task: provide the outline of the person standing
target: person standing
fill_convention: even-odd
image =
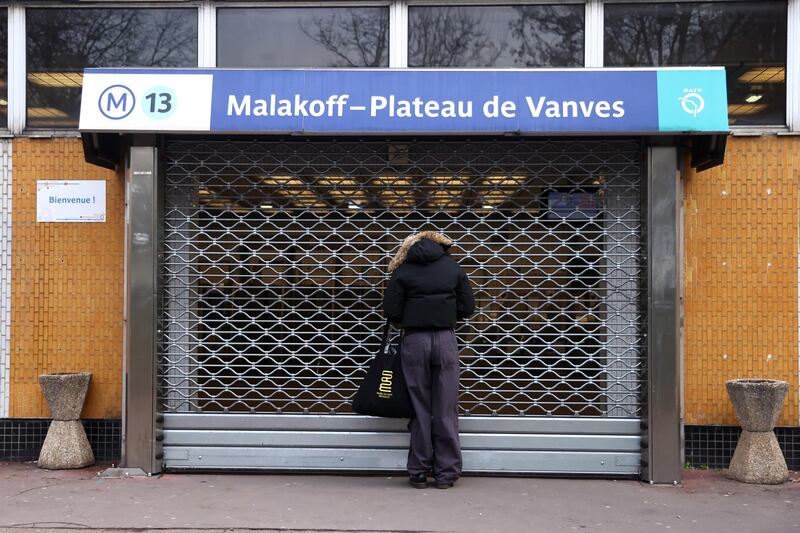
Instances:
[[[453,329],[458,321],[465,319],[473,314],[475,307],[473,294],[466,274],[448,252],[453,242],[443,235],[433,231],[423,231],[405,239],[396,255],[389,264],[390,279],[384,292],[383,307],[386,318],[405,329],[401,349],[401,360],[411,402],[417,416],[409,422],[410,444],[407,466],[410,484],[417,488],[426,488],[427,474],[432,471],[437,488],[445,489],[453,486],[461,474],[462,460],[458,431],[459,357],[456,337]]]

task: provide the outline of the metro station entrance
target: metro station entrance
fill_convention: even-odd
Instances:
[[[645,147],[641,139],[540,139],[486,138],[306,139],[165,137],[162,192],[157,359],[158,411],[164,414],[163,458],[166,469],[403,470],[408,438],[403,422],[353,415],[348,404],[378,344],[381,322],[380,303],[389,260],[405,236],[427,228],[439,231],[456,241],[452,251],[471,277],[478,313],[457,331],[461,349],[461,425],[465,472],[533,472],[636,475],[641,471],[641,439],[646,377]]]
[[[438,230],[456,242],[452,250],[472,281],[478,312],[456,331],[461,347],[460,428],[465,473],[561,474],[635,476],[656,483],[678,483],[681,475],[680,367],[680,177],[685,164],[702,171],[722,163],[728,126],[725,70],[710,68],[516,70],[318,69],[87,69],[82,90],[81,129],[86,161],[121,171],[126,181],[126,326],[122,465],[145,472],[211,470],[403,472],[409,439],[404,421],[352,415],[350,402],[379,340],[381,299],[390,259],[406,235],[424,230]],[[391,99],[422,102],[414,112],[391,112],[380,104]],[[140,102],[167,97],[172,105],[151,111]],[[443,111],[455,100],[473,111],[456,116]],[[685,105],[688,93],[704,105],[693,110]],[[270,103],[313,102],[304,107]]]

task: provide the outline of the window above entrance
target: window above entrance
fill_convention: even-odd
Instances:
[[[771,125],[782,126],[786,124],[787,10],[787,3],[783,1],[760,1],[752,2],[661,3],[657,4],[605,4],[604,44],[605,66],[724,66],[726,70],[730,124],[735,125]]]
[[[47,128],[77,128],[84,68],[95,66],[186,67],[197,66],[197,18],[195,9],[107,9],[81,8],[59,9],[26,9],[27,51],[27,126],[32,129]]]
[[[322,8],[221,8],[217,10],[217,67],[389,67],[389,7],[326,7]]]
[[[413,6],[409,8],[408,62],[410,67],[581,67],[584,63],[585,8],[579,4],[556,5],[472,6]]]

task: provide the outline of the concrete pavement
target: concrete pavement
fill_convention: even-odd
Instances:
[[[657,531],[777,533],[800,530],[800,475],[794,474],[792,482],[779,486],[754,486],[734,482],[713,471],[686,471],[683,486],[651,486],[632,480],[615,480],[487,477],[464,477],[453,490],[413,489],[399,476],[167,474],[161,477],[114,479],[96,477],[103,465],[76,471],[42,471],[32,464],[0,463],[0,531],[64,531],[92,529],[123,531],[157,528],[163,531],[279,531],[438,532],[644,532]]]

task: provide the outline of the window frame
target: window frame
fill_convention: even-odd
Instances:
[[[118,8],[196,8],[198,20],[198,67],[216,68],[216,9],[224,7],[333,7],[389,6],[389,68],[408,68],[408,6],[416,6],[585,4],[586,14],[584,68],[603,68],[604,5],[609,4],[635,4],[678,3],[673,0],[460,0],[453,2],[442,0],[366,0],[298,1],[282,0],[271,2],[212,0],[169,1],[147,0],[127,2],[108,1],[88,4],[78,4],[73,1],[13,2],[6,0],[0,6],[8,9],[8,62],[8,122],[6,128],[0,128],[0,137],[12,135],[35,137],[79,136],[77,129],[39,130],[26,130],[27,109],[26,100],[27,81],[26,46],[26,9],[31,8]],[[800,0],[787,0],[786,113],[784,126],[731,126],[731,135],[800,135]],[[751,0],[694,0],[708,2],[742,2]]]
[[[11,115],[12,111],[11,106],[11,66],[10,62],[12,53],[10,44],[12,43],[11,27],[12,5],[0,4],[0,10],[6,10],[6,31],[7,37],[5,45],[6,47],[6,108],[6,115],[7,117],[5,125],[0,125],[0,138],[9,136],[11,129]]]
[[[8,99],[6,128],[1,131],[9,135],[23,132],[19,126],[20,118],[20,106],[23,114],[22,122],[24,126],[25,100],[24,86],[21,93],[18,80],[20,67],[23,73],[22,77],[24,78],[26,56],[24,27],[25,21],[25,8],[19,5],[10,4],[6,6],[7,10],[7,34],[8,38],[7,47],[7,93]],[[21,18],[22,31],[20,31],[20,20]]]
[[[787,130],[795,134],[800,134],[800,0],[788,0],[787,13],[787,56],[786,89],[787,96],[786,109],[786,120]]]

